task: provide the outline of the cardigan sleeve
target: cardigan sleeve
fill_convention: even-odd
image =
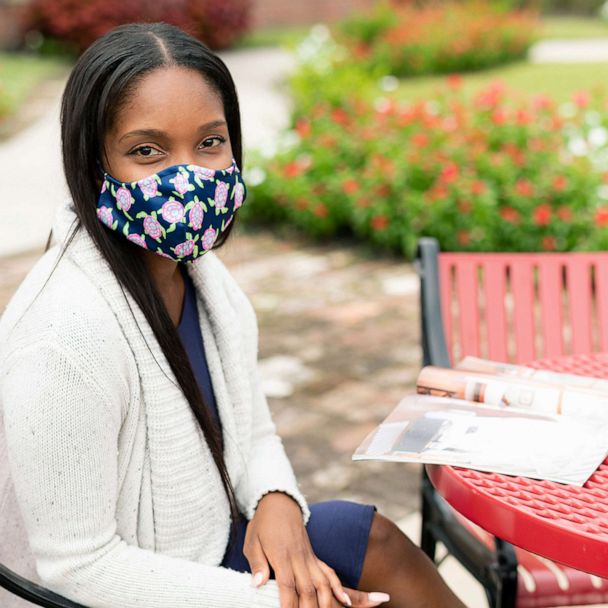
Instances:
[[[237,497],[240,501],[245,515],[250,520],[253,516],[258,503],[265,494],[276,491],[285,493],[292,497],[300,506],[305,525],[311,516],[306,500],[299,489],[290,463],[285,453],[281,439],[276,432],[275,426],[271,418],[267,402],[259,381],[257,370],[253,369],[251,375],[253,419],[251,448],[247,462],[247,472],[242,482],[236,489]]]
[[[246,472],[235,489],[236,497],[242,511],[248,519],[252,518],[258,503],[265,494],[276,491],[286,493],[300,505],[305,525],[311,516],[307,502],[299,488],[291,465],[272,419],[266,397],[262,389],[257,365],[258,353],[258,326],[255,312],[248,298],[238,285],[235,280],[218,258],[214,258],[218,265],[223,276],[224,287],[239,320],[243,338],[243,351],[247,357],[246,366],[248,370],[251,393],[252,423],[250,448],[246,458]]]
[[[3,409],[10,470],[39,576],[48,588],[72,600],[93,608],[173,608],[177,606],[203,608],[280,607],[276,583],[271,581],[259,589],[252,588],[250,575],[172,557],[127,544],[117,533],[116,510],[118,488],[117,449],[121,420],[121,405],[82,371],[75,355],[60,348],[58,342],[44,341],[12,353],[3,366],[0,388],[0,404]]]

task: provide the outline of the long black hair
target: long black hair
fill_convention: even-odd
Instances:
[[[233,155],[238,165],[242,166],[242,149],[239,105],[234,82],[225,64],[204,45],[178,28],[164,23],[138,24],[119,26],[94,42],[81,56],[72,71],[63,94],[61,113],[62,146],[64,170],[75,209],[77,220],[64,246],[63,252],[80,229],[86,230],[113,271],[123,291],[127,290],[145,315],[168,363],[203,432],[220,475],[230,506],[233,525],[239,516],[235,497],[223,455],[222,439],[203,396],[176,328],[146,266],[138,246],[102,225],[95,214],[100,187],[99,165],[104,159],[104,138],[121,107],[117,100],[124,104],[142,77],[156,69],[171,66],[185,67],[199,72],[208,84],[219,94],[223,104]],[[218,239],[218,246],[224,242],[233,224]]]

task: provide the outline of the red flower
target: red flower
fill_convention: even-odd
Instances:
[[[391,191],[390,187],[388,184],[384,183],[383,184],[379,184],[374,190],[376,194],[380,197],[386,197],[390,195]]]
[[[347,125],[349,121],[349,117],[347,113],[344,109],[340,108],[334,108],[331,113],[331,117],[334,122],[341,125]]]
[[[564,205],[563,205],[558,208],[557,213],[557,215],[561,221],[567,222],[571,220],[572,218],[572,212],[570,208]]]
[[[412,143],[418,147],[425,147],[429,142],[429,136],[423,133],[416,133],[412,138]]]
[[[602,227],[608,226],[608,206],[603,206],[598,208],[595,214],[595,222],[597,226]]]
[[[440,179],[444,182],[448,184],[452,183],[458,178],[459,174],[459,167],[454,163],[448,163],[442,170],[440,175]]]
[[[527,125],[531,123],[532,121],[532,117],[530,113],[526,110],[521,109],[517,111],[516,116],[517,123],[521,125]]]
[[[553,106],[553,101],[548,96],[544,95],[536,95],[533,100],[533,104],[536,109],[545,110],[551,109]]]
[[[554,251],[557,247],[557,243],[556,239],[552,236],[545,236],[542,240],[542,246],[544,250],[549,251]]]
[[[388,219],[383,215],[377,215],[372,218],[371,223],[373,229],[378,231],[383,229],[387,227],[388,223]]]
[[[357,192],[359,189],[359,183],[353,178],[347,178],[342,184],[342,189],[344,193],[348,195]]]
[[[432,189],[429,193],[430,199],[434,201],[446,198],[449,193],[448,189],[442,185],[438,185]]]
[[[297,161],[292,161],[285,165],[283,171],[285,177],[292,178],[296,177],[302,173],[302,168]]]
[[[309,204],[308,200],[304,197],[297,198],[296,205],[299,210],[304,210],[308,208]]]
[[[319,144],[321,147],[330,148],[334,147],[336,143],[336,138],[333,136],[327,133],[323,133],[323,134],[319,136],[318,140]]]
[[[512,207],[507,206],[500,209],[500,214],[503,219],[508,222],[514,224],[518,223],[520,218],[518,211]]]
[[[549,224],[551,220],[552,213],[551,208],[548,204],[543,204],[536,207],[533,214],[533,218],[535,223],[540,226],[545,226]]]
[[[301,138],[305,138],[309,136],[311,132],[311,126],[309,122],[303,119],[297,120],[296,130]]]
[[[462,87],[463,81],[463,77],[459,74],[452,74],[447,77],[447,83],[449,88],[453,90],[458,90]]]
[[[484,182],[480,180],[476,180],[472,183],[471,188],[471,192],[476,195],[480,195],[486,192],[486,186]]]
[[[318,203],[315,207],[313,211],[314,215],[320,218],[324,218],[327,217],[328,213],[328,209],[327,209],[326,205],[322,204],[323,203]]]
[[[502,125],[506,123],[507,121],[507,116],[505,111],[499,108],[494,111],[492,115],[492,122],[496,125]]]
[[[553,187],[556,192],[561,192],[567,188],[568,182],[565,176],[559,175],[554,178],[553,183]]]
[[[461,245],[468,245],[471,241],[471,236],[470,232],[465,230],[462,230],[457,233],[457,237],[458,241]]]
[[[516,182],[515,188],[516,192],[521,196],[525,197],[529,197],[533,196],[534,190],[533,186],[529,180],[521,179]]]
[[[573,101],[578,107],[582,109],[588,107],[590,100],[590,94],[584,91],[580,91],[573,95]]]

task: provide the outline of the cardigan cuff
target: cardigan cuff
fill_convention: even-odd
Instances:
[[[288,489],[276,486],[278,487],[267,488],[262,491],[258,492],[247,506],[245,515],[248,520],[252,519],[259,503],[264,496],[273,492],[278,492],[286,494],[296,501],[302,512],[304,525],[307,525],[310,518],[310,511],[307,503],[303,495],[295,488],[290,488]]]

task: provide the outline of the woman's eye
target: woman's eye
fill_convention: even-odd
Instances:
[[[129,154],[136,155],[146,157],[151,157],[162,153],[151,146],[142,146],[135,149]]]
[[[210,148],[210,147],[214,147],[223,143],[226,141],[224,137],[218,136],[214,136],[206,139],[201,143],[201,147]]]

